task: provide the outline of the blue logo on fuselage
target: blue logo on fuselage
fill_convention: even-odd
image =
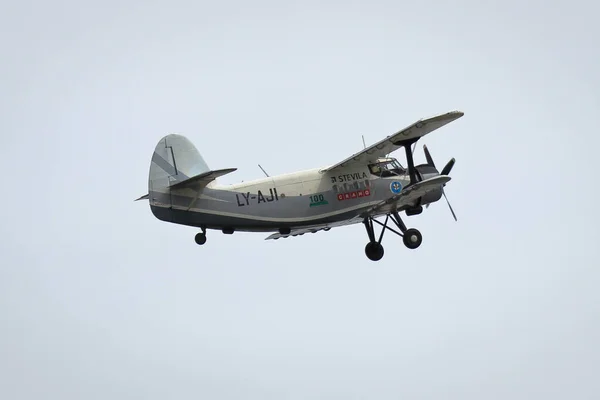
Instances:
[[[390,189],[392,193],[397,194],[401,192],[402,188],[402,184],[398,181],[392,181],[390,185]]]

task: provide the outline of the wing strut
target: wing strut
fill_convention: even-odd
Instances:
[[[405,144],[405,150],[407,159],[408,167],[410,178],[410,185],[414,185],[417,181],[413,157],[413,153],[411,149],[412,144],[417,142],[418,138],[415,140],[413,140]]]

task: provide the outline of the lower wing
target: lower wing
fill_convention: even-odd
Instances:
[[[363,212],[358,216],[351,219],[334,223],[317,225],[305,227],[292,228],[289,234],[276,233],[269,236],[264,240],[284,238],[291,236],[298,236],[307,233],[314,233],[336,227],[345,226],[363,222],[365,218],[384,214],[412,204],[430,191],[435,190],[451,180],[450,176],[443,175],[440,175],[418,182],[403,189],[400,193],[389,198]]]
[[[365,212],[366,216],[380,215],[387,212],[399,209],[403,207],[412,205],[428,192],[438,189],[451,180],[450,176],[444,175],[438,175],[433,177],[416,183],[405,188],[398,194],[391,197],[372,207]]]
[[[361,223],[364,219],[361,217],[355,217],[355,218],[343,221],[326,224],[323,224],[311,226],[306,226],[298,228],[292,228],[290,233],[288,234],[275,233],[267,237],[265,240],[285,238],[292,236],[297,236],[302,235],[306,233],[315,233],[321,231],[327,231],[332,228],[336,227],[352,225],[352,224]]]

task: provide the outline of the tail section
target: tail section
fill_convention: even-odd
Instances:
[[[148,184],[148,194],[136,200],[148,199],[151,206],[156,206],[162,208],[189,208],[197,199],[203,188],[218,177],[236,170],[235,168],[211,171],[206,163],[194,145],[183,135],[171,134],[162,138],[157,144],[152,157],[149,173]],[[181,201],[190,196],[185,205]],[[174,202],[174,196],[179,199]],[[190,193],[189,189],[194,189]]]
[[[152,157],[149,175],[149,191],[153,191],[168,187],[173,183],[185,180],[196,175],[210,171],[208,166],[196,148],[186,137],[175,134],[164,136],[157,144]]]

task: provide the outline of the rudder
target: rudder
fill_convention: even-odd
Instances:
[[[152,158],[149,172],[148,189],[149,199],[151,205],[170,205],[170,191],[169,187],[175,183],[180,182],[202,173],[210,171],[208,166],[194,145],[184,136],[176,134],[171,134],[162,138],[156,146]]]

